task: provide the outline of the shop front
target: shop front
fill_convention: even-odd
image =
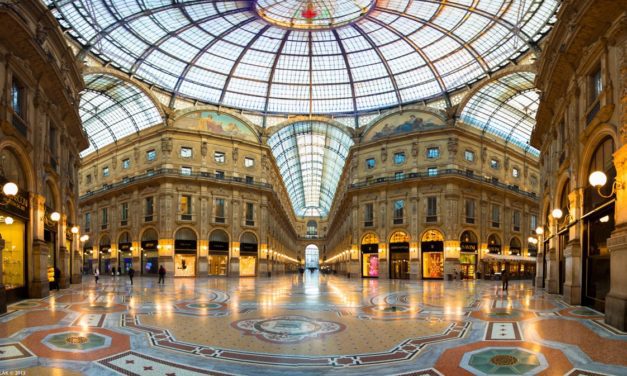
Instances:
[[[460,239],[460,268],[461,278],[466,279],[475,279],[477,276],[477,270],[478,240],[473,231],[464,231]]]
[[[50,285],[50,289],[54,288],[53,287],[54,279],[54,269],[57,265],[58,260],[57,237],[57,222],[51,220],[51,213],[50,209],[46,208],[45,216],[44,221],[44,240],[46,244],[48,249],[47,268],[47,278]]]
[[[132,266],[132,242],[119,242],[118,245],[118,270],[121,275],[129,273],[127,272]]]
[[[444,237],[442,233],[436,230],[429,230],[422,235],[421,242],[421,246],[423,277],[425,279],[442,279],[444,272]]]
[[[391,236],[389,246],[390,268],[390,279],[409,279],[409,237],[405,232],[397,231]]]
[[[159,258],[158,251],[158,235],[156,231],[152,229],[148,229],[143,232],[141,239],[140,260],[141,269],[140,274],[154,276],[158,275],[158,262]]]
[[[111,241],[109,235],[103,235],[100,240],[99,244],[98,259],[98,265],[99,271],[101,275],[107,275],[111,274],[112,269],[111,254]]]
[[[97,259],[97,255],[98,254],[94,255],[94,251],[91,241],[89,241],[83,244],[83,274],[94,274],[94,267],[96,264],[98,260],[94,261],[94,257],[95,255]]]
[[[249,232],[245,232],[240,239],[240,276],[244,277],[247,276],[255,276],[256,272],[258,255],[258,247],[257,238],[254,234]]]
[[[27,276],[26,239],[26,229],[28,224],[29,206],[28,193],[19,192],[14,196],[5,196],[0,189],[0,254],[2,257],[2,280],[6,293],[6,303],[11,303],[21,299],[27,298],[27,290],[26,286]],[[0,182],[1,187],[5,182]]]
[[[195,232],[192,230],[187,228],[183,228],[178,230],[175,236],[175,252],[174,263],[175,271],[174,275],[177,277],[190,277],[195,276],[196,272],[197,248],[197,241]]]
[[[209,241],[208,274],[211,276],[227,276],[229,261],[229,241],[228,234],[222,230],[215,230],[211,233]]]
[[[361,263],[362,277],[367,278],[375,278],[379,277],[379,269],[380,263],[378,249],[379,251],[378,242],[378,238],[374,233],[370,233],[365,235],[362,239],[362,243],[360,247],[361,255]]]
[[[499,279],[501,276],[503,271],[507,269],[508,273],[509,279],[531,279],[535,275],[536,261],[534,257],[507,255],[487,254],[483,259],[484,267],[487,271],[484,279]]]

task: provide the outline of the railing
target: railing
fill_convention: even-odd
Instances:
[[[224,224],[226,222],[226,218],[224,217],[215,217],[214,220],[215,223],[219,223]]]
[[[391,183],[395,183],[402,181],[421,179],[437,179],[446,176],[457,176],[466,178],[481,182],[490,184],[497,187],[509,190],[528,197],[537,200],[539,196],[534,192],[529,192],[521,190],[517,185],[510,185],[499,182],[498,179],[490,177],[485,177],[474,174],[468,174],[466,170],[456,169],[445,169],[441,170],[438,170],[438,176],[430,176],[428,172],[414,172],[405,174],[402,180],[394,176],[381,177],[351,184],[348,188],[353,189],[357,189],[372,186],[379,184]]]
[[[160,168],[145,174],[134,176],[118,182],[110,184],[105,184],[100,188],[93,191],[89,191],[80,197],[80,199],[85,199],[96,194],[108,191],[114,189],[126,186],[130,184],[140,182],[157,177],[169,176],[176,177],[180,177],[188,179],[217,181],[226,182],[232,182],[244,184],[267,189],[272,189],[272,185],[268,183],[250,181],[240,177],[234,177],[224,176],[220,174],[215,174],[207,172],[201,172],[189,174],[181,173],[180,169],[166,168]]]
[[[153,220],[153,215],[151,214],[149,215],[145,215],[144,218],[144,222],[152,222]]]
[[[393,218],[393,224],[403,224],[404,220],[401,216],[400,218]]]
[[[466,217],[465,221],[466,221],[467,224],[474,224],[475,222],[475,218],[473,217]]]
[[[368,220],[364,221],[364,227],[374,227],[374,221],[372,220]]]
[[[426,215],[426,222],[429,223],[433,223],[437,222],[437,215],[431,216],[432,215],[428,215],[427,217]]]
[[[25,137],[27,137],[27,131],[28,129],[26,123],[18,114],[14,113],[13,112],[12,119],[12,123],[14,127],[21,134]]]
[[[128,224],[128,220],[121,220],[121,226],[127,226]]]
[[[600,110],[600,102],[598,99],[596,102],[590,110],[587,115],[586,120],[586,125],[590,124]]]

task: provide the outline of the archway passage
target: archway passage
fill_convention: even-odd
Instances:
[[[316,245],[312,244],[311,244],[306,247],[305,252],[305,267],[309,269],[310,268],[318,269],[319,265],[319,249]]]

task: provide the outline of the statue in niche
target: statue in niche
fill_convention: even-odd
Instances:
[[[137,163],[139,160],[140,155],[139,153],[139,149],[136,145],[133,150],[134,160]]]
[[[454,157],[456,154],[458,150],[458,142],[456,138],[450,137],[448,139],[447,148],[452,157]]]
[[[486,162],[487,158],[487,147],[483,147],[481,152],[481,156],[482,162]]]
[[[238,158],[238,148],[236,147],[234,148],[233,149],[232,157],[234,162],[237,162]]]
[[[38,23],[35,37],[35,41],[41,46],[44,44],[47,38],[49,32],[48,28],[41,23]]]
[[[418,142],[414,141],[412,144],[412,147],[411,152],[412,156],[416,157],[418,154],[419,153]]]
[[[171,153],[173,146],[172,139],[170,138],[163,138],[162,141],[161,145],[162,149],[163,152],[168,155]]]
[[[112,158],[112,165],[113,169],[116,169],[117,167],[117,158],[118,157],[114,156]]]
[[[201,154],[204,158],[207,154],[208,150],[208,146],[206,141],[203,141],[201,147]]]
[[[509,169],[509,162],[510,158],[509,157],[505,157],[504,166],[504,167],[506,170]]]
[[[384,163],[387,159],[387,149],[384,147],[382,147],[381,150],[381,159]]]

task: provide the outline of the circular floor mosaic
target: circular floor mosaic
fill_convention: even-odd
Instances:
[[[252,335],[262,340],[275,343],[293,343],[302,341],[313,338],[320,338],[326,335],[337,333],[345,329],[345,325],[335,322],[319,320],[303,316],[279,316],[267,319],[250,319],[237,321],[231,324],[235,328],[242,331],[248,335]]]

